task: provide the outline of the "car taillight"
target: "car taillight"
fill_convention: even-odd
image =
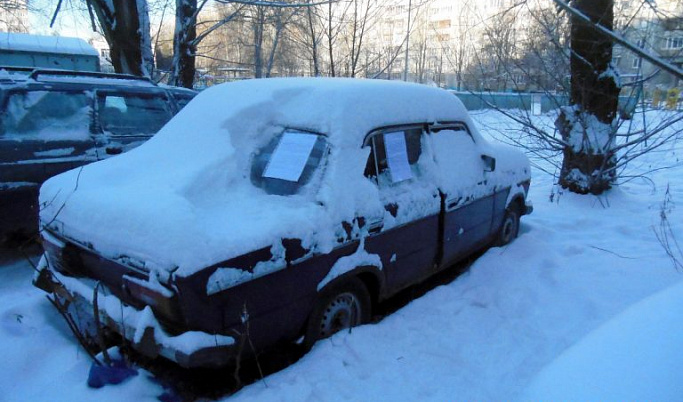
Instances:
[[[85,270],[78,249],[74,246],[63,241],[46,231],[42,233],[43,247],[45,251],[50,268],[58,272],[71,276],[84,276]]]
[[[151,307],[154,311],[160,315],[160,318],[173,322],[179,322],[181,317],[177,294],[171,290],[158,283],[149,282],[127,275],[123,277],[123,290],[131,297]]]

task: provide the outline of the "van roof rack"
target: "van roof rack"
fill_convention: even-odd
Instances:
[[[28,80],[29,74],[35,69],[31,67],[13,66],[0,66],[0,70],[3,74],[0,74],[0,82],[4,84],[7,83],[16,83]]]
[[[64,76],[77,78],[78,77],[100,78],[126,80],[134,80],[148,83],[152,85],[157,85],[150,78],[137,76],[129,74],[120,74],[84,71],[57,70],[47,69],[31,69],[33,70],[29,77],[30,79],[39,80],[39,76]]]
[[[0,64],[0,70],[12,71],[25,72],[31,72],[35,70],[35,68],[33,67],[19,66],[1,66]]]

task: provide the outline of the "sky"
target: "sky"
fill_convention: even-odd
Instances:
[[[48,0],[35,0],[31,2],[31,9],[29,13],[31,33],[47,35],[56,34],[63,36],[73,36],[88,39],[96,35],[92,30],[87,17],[87,12],[81,12],[83,1],[79,0],[64,0],[59,13],[52,28],[50,26],[50,21],[55,11],[57,2]]]
[[[61,36],[69,36],[82,38],[86,40],[93,38],[100,38],[101,35],[93,31],[90,19],[84,5],[85,0],[64,0],[53,27],[50,27],[50,22],[56,9],[57,0],[31,0],[31,9],[29,13],[31,33],[35,34],[48,35],[57,34]],[[161,8],[156,12],[152,12],[150,16],[153,29],[157,26],[162,17]],[[167,9],[164,18],[169,23],[172,16]]]

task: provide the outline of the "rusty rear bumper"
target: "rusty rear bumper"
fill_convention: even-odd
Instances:
[[[141,310],[125,305],[116,296],[99,293],[98,298],[99,323],[108,330],[113,331],[129,342],[134,349],[150,358],[162,356],[186,368],[201,367],[218,367],[230,364],[237,355],[235,337],[196,331],[189,331],[176,335],[169,334],[157,320],[152,309],[148,306]],[[39,266],[39,271],[33,282],[35,286],[53,295],[72,317],[84,334],[94,334],[94,285],[85,281],[60,274],[51,270],[43,258]]]

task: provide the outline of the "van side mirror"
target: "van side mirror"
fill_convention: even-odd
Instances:
[[[484,162],[484,171],[487,172],[491,172],[495,171],[496,165],[496,159],[493,157],[486,155],[481,155],[481,157]]]

